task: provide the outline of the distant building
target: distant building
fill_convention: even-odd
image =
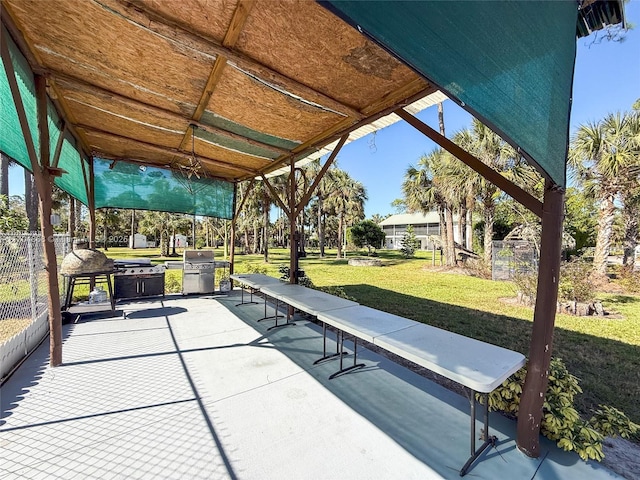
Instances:
[[[385,234],[385,248],[392,249],[400,249],[402,246],[402,239],[409,225],[413,226],[413,231],[417,239],[420,243],[420,249],[432,249],[435,243],[436,248],[441,245],[439,216],[437,212],[433,211],[425,215],[421,213],[393,215],[379,223]],[[458,218],[454,215],[454,240],[459,243],[458,226]]]

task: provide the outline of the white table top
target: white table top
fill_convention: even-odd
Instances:
[[[263,293],[307,313],[317,316],[319,312],[358,305],[356,302],[348,300],[310,288],[298,285],[286,284],[280,285],[269,285],[261,289]]]
[[[346,308],[342,308],[338,310],[326,311],[322,312],[317,315],[318,319],[345,332],[356,336],[366,341],[373,342],[375,337],[413,326],[417,323],[409,319],[361,305],[357,305]]]
[[[424,324],[415,323],[414,326],[374,338],[373,343],[444,376],[481,393],[491,392],[507,378],[525,365],[525,357],[520,353]]]
[[[260,289],[266,285],[273,285],[284,284],[284,282],[277,278],[262,274],[246,274],[234,274],[230,275],[230,278],[244,284],[249,286],[255,289]]]

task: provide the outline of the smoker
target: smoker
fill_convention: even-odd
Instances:
[[[214,283],[215,271],[214,252],[202,250],[185,250],[183,256],[182,294],[189,294],[194,293],[203,294],[214,293]]]

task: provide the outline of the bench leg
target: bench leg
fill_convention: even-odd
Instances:
[[[297,324],[294,322],[290,322],[290,317],[288,313],[287,314],[287,319],[286,323],[280,324],[278,324],[278,318],[282,318],[283,316],[278,314],[278,310],[279,302],[277,298],[275,300],[275,313],[274,311],[275,324],[267,329],[267,331],[277,328],[289,326],[294,326]],[[265,302],[266,300],[266,294],[265,296]]]
[[[247,304],[257,304],[258,302],[253,301],[253,294],[255,289],[251,287],[249,287],[250,293],[250,301],[245,303],[244,298],[244,287],[241,283],[240,287],[241,289],[241,302],[235,305],[239,306]]]
[[[277,302],[274,314],[275,315],[269,316],[267,314],[267,295],[263,293],[264,301],[264,316],[256,321],[260,322],[264,320],[275,319],[277,323],[277,318],[282,318],[283,316],[278,314]]]
[[[475,426],[476,418],[476,407],[475,392],[471,391],[470,401],[471,405],[471,456],[459,472],[460,476],[464,476],[478,457],[490,446],[495,446],[497,441],[497,437],[489,435],[489,397],[488,392],[484,394],[485,411],[484,416],[484,442],[480,447],[476,449],[476,443],[475,434],[476,430]]]
[[[329,376],[329,379],[332,379],[338,376],[355,369],[365,367],[365,364],[362,363],[358,364],[357,361],[357,337],[354,337],[354,358],[353,365],[345,368],[343,368],[343,359],[345,355],[344,350],[344,331],[341,330],[339,337],[339,345],[340,365],[340,369],[336,372]]]
[[[327,323],[323,322],[323,356],[319,359],[313,362],[314,365],[318,364],[322,362],[336,357],[343,354],[343,352],[340,352],[338,340],[336,343],[336,354],[327,355],[326,348],[327,332],[326,324]]]

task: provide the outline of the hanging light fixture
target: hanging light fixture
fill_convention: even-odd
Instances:
[[[191,135],[192,142],[191,155],[186,159],[186,163],[184,163],[180,160],[178,160],[172,164],[172,168],[176,173],[173,177],[192,195],[205,186],[194,181],[200,180],[207,175],[202,165],[195,152],[195,129],[198,127],[194,124],[189,124],[192,130]]]

